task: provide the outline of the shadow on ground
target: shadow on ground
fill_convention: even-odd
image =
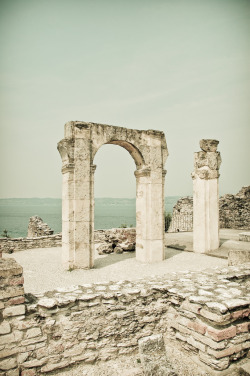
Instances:
[[[136,253],[134,252],[125,252],[122,254],[108,254],[104,256],[100,256],[95,259],[95,264],[94,269],[99,269],[104,268],[110,265],[121,262],[127,259],[131,259],[136,257]],[[179,250],[165,247],[165,259],[169,259],[182,252]]]

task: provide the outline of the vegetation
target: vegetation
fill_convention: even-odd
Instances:
[[[125,224],[122,224],[118,227],[121,228],[127,228],[127,224],[123,223]]]
[[[171,220],[172,220],[172,216],[171,213],[166,213],[165,211],[165,232],[167,232],[170,226]]]
[[[2,234],[0,235],[5,238],[10,238],[10,235],[9,235],[7,230],[5,229],[4,229]]]

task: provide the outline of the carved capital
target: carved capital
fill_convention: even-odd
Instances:
[[[215,179],[219,178],[219,170],[221,163],[221,158],[220,153],[216,151],[219,141],[215,140],[200,140],[200,144],[202,151],[194,153],[194,171],[191,176],[194,180],[197,176],[201,179]]]
[[[74,163],[71,163],[63,165],[61,172],[62,170],[62,174],[69,172],[73,172],[74,171],[74,167],[75,167]]]
[[[151,172],[151,169],[149,168],[145,168],[137,170],[134,173],[136,177],[136,178],[141,177],[150,176]]]

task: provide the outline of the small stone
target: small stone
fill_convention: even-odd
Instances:
[[[114,253],[118,254],[122,254],[123,253],[123,249],[119,246],[116,246],[114,249]]]
[[[145,376],[176,376],[176,374],[173,370],[168,360],[167,359],[165,347],[163,337],[162,335],[154,335],[142,338],[138,341],[140,357],[144,372]]]
[[[11,330],[9,322],[5,321],[3,321],[0,325],[0,335],[7,334],[11,332]]]
[[[40,298],[37,304],[39,306],[44,307],[49,309],[55,307],[56,305],[56,300],[51,298],[42,298],[41,300]]]

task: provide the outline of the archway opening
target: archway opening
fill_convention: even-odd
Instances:
[[[98,151],[93,162],[96,166],[94,187],[95,195],[95,229],[106,229],[122,227],[136,227],[136,210],[135,206],[136,202],[136,180],[134,174],[136,167],[134,160],[123,147],[117,147],[116,145],[104,144]]]

